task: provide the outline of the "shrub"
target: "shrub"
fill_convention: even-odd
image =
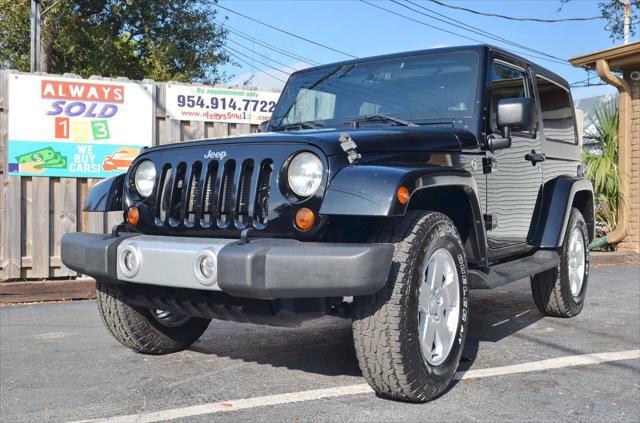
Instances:
[[[608,233],[616,227],[619,201],[618,189],[620,180],[618,166],[618,131],[619,115],[617,102],[613,100],[601,104],[595,110],[595,116],[590,120],[595,129],[585,134],[588,144],[584,154],[584,162],[586,166],[585,175],[593,184],[596,206],[596,221],[597,231],[601,233]]]

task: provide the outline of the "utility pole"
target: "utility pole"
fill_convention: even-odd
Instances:
[[[625,45],[629,43],[630,23],[630,0],[624,0],[624,43]]]
[[[41,34],[41,7],[40,0],[31,0],[31,15],[30,19],[31,23],[31,41],[30,68],[31,72],[40,72]]]
[[[31,27],[31,47],[30,68],[31,72],[41,72],[41,22],[42,16],[46,15],[51,10],[63,0],[58,0],[49,5],[45,10],[41,12],[41,8],[42,0],[31,0],[31,13],[30,17]]]

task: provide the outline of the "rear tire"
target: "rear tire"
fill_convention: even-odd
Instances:
[[[99,313],[105,326],[112,336],[123,345],[140,353],[158,355],[172,353],[185,349],[199,339],[209,325],[211,320],[179,315],[172,312],[163,312],[142,307],[130,305],[126,301],[126,297],[117,285],[108,284],[97,281],[97,301]]]
[[[589,252],[588,247],[589,239],[586,224],[580,210],[572,208],[561,250],[561,262],[559,267],[545,271],[531,277],[531,287],[535,303],[541,313],[548,316],[563,317],[573,317],[580,313],[583,308],[587,287],[589,272]]]
[[[356,353],[365,379],[378,394],[396,399],[417,402],[426,402],[443,393],[453,379],[463,350],[468,324],[468,296],[466,258],[458,232],[449,218],[438,212],[409,211],[404,217],[390,220],[374,235],[372,242],[394,242],[395,251],[391,268],[386,285],[376,294],[354,298],[353,329]],[[446,269],[441,275],[437,269]]]

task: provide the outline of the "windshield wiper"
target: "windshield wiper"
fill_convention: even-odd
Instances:
[[[271,128],[272,131],[277,131],[295,129],[315,129],[324,127],[324,125],[318,122],[310,121],[303,121],[287,124],[281,125]]]
[[[402,126],[409,126],[413,127],[418,125],[414,122],[385,114],[376,114],[372,115],[369,115],[357,117],[353,119],[343,121],[344,124],[351,124],[355,128],[359,128],[359,123],[364,122],[391,122],[397,125]]]

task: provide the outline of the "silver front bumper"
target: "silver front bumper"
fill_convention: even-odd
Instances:
[[[116,236],[79,233],[70,233],[63,235],[61,249],[62,260],[67,267],[105,282],[118,283],[125,282],[200,290],[221,291],[235,297],[259,299],[334,297],[368,295],[378,291],[384,284],[390,268],[394,249],[393,244],[374,244],[303,242],[291,239],[257,238],[243,244],[237,240],[213,238],[196,238],[126,234]],[[207,258],[209,266],[201,266],[202,258]],[[208,269],[209,278],[205,278],[202,268]]]
[[[238,241],[231,239],[214,239],[139,235],[125,239],[118,245],[116,257],[117,280],[181,288],[192,288],[214,290],[220,290],[217,281],[217,274],[218,270],[217,259],[220,250],[226,245]],[[214,261],[214,275],[207,279],[200,271],[200,258],[206,256]],[[133,261],[136,265],[130,270],[126,268],[125,257],[128,253],[137,256]]]

